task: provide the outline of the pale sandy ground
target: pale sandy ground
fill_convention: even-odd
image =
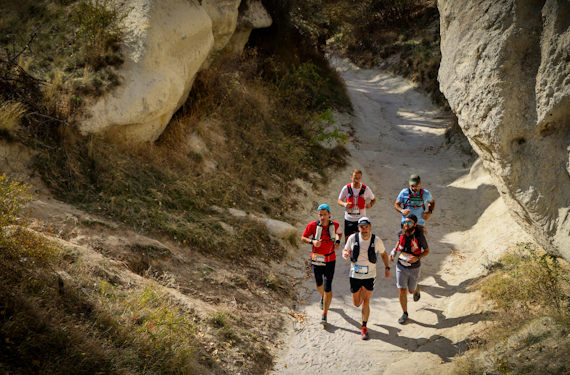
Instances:
[[[468,156],[460,152],[456,146],[445,145],[444,132],[449,120],[427,98],[404,79],[376,70],[359,70],[337,60],[335,64],[346,83],[354,108],[352,126],[355,131],[354,140],[348,146],[352,156],[346,169],[337,173],[307,208],[317,203],[330,203],[334,220],[343,221],[343,209],[335,203],[342,185],[349,182],[350,170],[357,167],[364,171],[363,182],[371,187],[379,202],[367,213],[373,223],[373,232],[381,237],[388,250],[394,246],[399,225],[399,216],[392,206],[399,191],[406,186],[410,173],[420,173],[425,188],[431,191],[436,201],[435,213],[427,223],[430,255],[424,259],[421,276],[422,296],[418,303],[408,299],[409,322],[403,326],[396,322],[402,312],[398,301],[393,262],[391,279],[378,278],[372,298],[369,322],[370,341],[362,341],[359,337],[361,310],[353,306],[348,283],[348,262],[338,257],[333,285],[334,295],[326,329],[319,323],[321,311],[319,306],[320,296],[315,290],[313,278],[308,278],[300,290],[304,305],[297,308],[302,319],[291,320],[289,335],[284,343],[271,373],[278,374],[443,374],[451,372],[451,359],[464,350],[469,334],[485,325],[485,313],[489,308],[476,293],[468,291],[467,286],[484,273],[484,266],[494,260],[514,241],[531,241],[511,218],[490,179],[480,162],[470,163]],[[307,245],[302,245],[296,254],[297,265],[302,264],[310,251]],[[298,225],[299,232],[314,216],[306,209]]]

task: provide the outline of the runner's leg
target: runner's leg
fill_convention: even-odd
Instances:
[[[359,293],[362,295],[363,304],[362,311],[362,320],[363,322],[367,322],[370,314],[370,300],[372,292],[373,291],[367,290],[363,285]]]

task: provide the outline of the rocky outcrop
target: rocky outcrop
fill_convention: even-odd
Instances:
[[[233,52],[242,52],[236,45],[244,46],[242,34],[249,26],[248,36],[252,28],[270,26],[271,20],[259,0],[186,0],[131,0],[124,3],[129,15],[125,19],[122,51],[126,61],[119,71],[122,83],[117,89],[103,96],[89,107],[84,118],[80,120],[79,129],[85,133],[107,133],[118,139],[137,142],[156,140],[163,131],[174,113],[186,101],[197,71],[208,66],[217,54],[226,48]],[[236,32],[240,34],[240,44],[232,41]],[[262,19],[262,22],[243,22],[244,18],[248,20]]]
[[[241,5],[236,30],[228,44],[228,50],[234,53],[240,53],[243,49],[248,40],[252,30],[255,29],[269,27],[272,23],[271,17],[259,0],[244,0]]]
[[[549,251],[570,260],[570,2],[565,0],[527,1],[520,0],[438,0],[441,23],[441,45],[442,59],[439,72],[440,87],[458,118],[460,126],[492,175],[503,198],[520,223]]]

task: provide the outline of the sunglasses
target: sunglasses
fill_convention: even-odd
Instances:
[[[405,219],[404,224],[410,225],[414,225],[415,224],[413,220],[406,220]]]

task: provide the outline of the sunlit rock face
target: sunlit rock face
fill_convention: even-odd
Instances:
[[[570,262],[570,4],[567,0],[537,1],[493,0],[438,0],[441,24],[441,43],[442,59],[439,72],[440,87],[458,118],[460,125],[476,152],[480,155],[512,213],[518,220],[550,253],[561,255]]]
[[[232,41],[236,32],[243,33],[243,17],[251,17],[252,9],[263,9],[261,2],[250,0],[209,0],[196,1],[179,0],[128,0],[123,5],[129,12],[124,22],[125,30],[122,40],[122,51],[126,62],[120,67],[121,86],[98,99],[87,108],[85,117],[80,120],[79,128],[84,133],[105,133],[119,140],[130,142],[155,141],[164,130],[172,116],[186,100],[197,72],[210,64],[217,54],[226,48],[233,53],[241,52]],[[265,13],[264,22],[250,23],[251,27],[265,27],[271,25],[271,18]]]

